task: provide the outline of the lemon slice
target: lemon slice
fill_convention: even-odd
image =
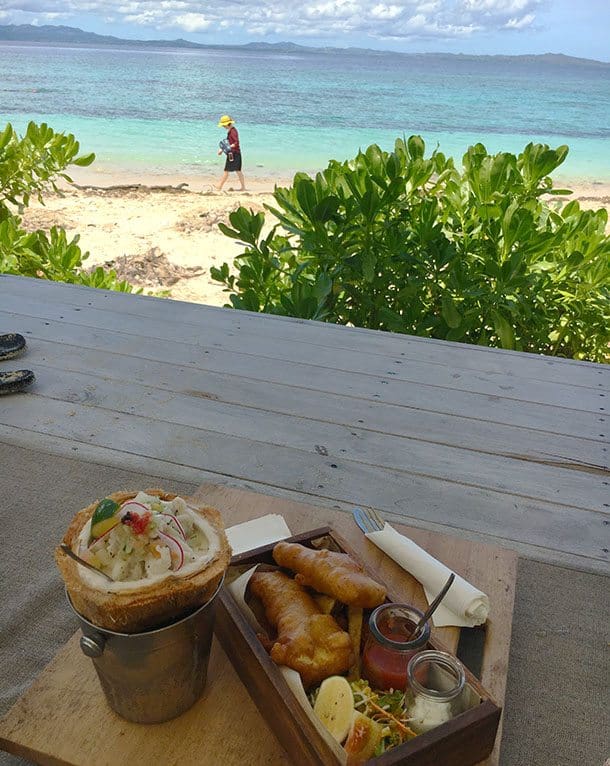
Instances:
[[[118,524],[120,520],[116,515],[120,505],[110,498],[104,498],[97,506],[94,511],[91,521],[90,536],[91,540],[97,539]]]
[[[332,676],[322,681],[314,706],[314,711],[322,723],[337,742],[341,743],[346,739],[351,727],[354,708],[352,691],[349,682],[342,676]]]

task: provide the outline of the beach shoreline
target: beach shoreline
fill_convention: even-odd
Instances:
[[[218,182],[222,173],[222,165],[215,174],[207,170],[200,173],[192,172],[157,172],[148,170],[142,171],[131,168],[122,168],[108,164],[98,166],[95,161],[90,167],[74,167],[68,169],[67,173],[72,179],[76,187],[97,187],[106,189],[110,187],[139,186],[154,190],[158,187],[175,187],[198,193],[210,192]],[[259,168],[255,170],[245,167],[244,171],[248,191],[256,193],[271,193],[276,185],[281,186],[290,185],[297,170],[290,174],[264,172]],[[226,184],[224,192],[238,185],[237,177],[232,174]]]
[[[199,173],[194,170],[169,172],[163,171],[143,170],[115,165],[95,161],[90,167],[69,167],[68,173],[76,186],[97,186],[104,187],[113,186],[138,185],[147,187],[166,186],[186,186],[190,191],[201,192],[209,190],[219,179],[222,172],[222,165],[214,173],[208,168]],[[286,172],[274,171],[258,167],[251,168],[246,165],[244,171],[249,191],[272,192],[274,187],[291,185],[295,174],[301,172],[313,176],[326,168],[308,169],[299,168]],[[568,174],[560,167],[552,176],[556,188],[568,188],[574,191],[574,196],[588,195],[596,197],[610,196],[610,177],[601,176],[594,178]],[[227,188],[231,186],[232,176],[230,176]]]
[[[266,211],[266,228],[272,226],[274,220],[264,206],[274,204],[274,186],[291,186],[292,176],[278,177],[246,173],[247,191],[239,191],[237,178],[230,177],[222,192],[214,191],[219,175],[204,175],[137,173],[111,168],[91,168],[71,168],[69,174],[75,184],[61,183],[59,192],[44,194],[44,206],[34,200],[22,217],[28,230],[58,226],[65,228],[69,237],[80,236],[81,250],[91,253],[85,263],[88,268],[101,265],[115,269],[120,277],[143,289],[144,293],[161,294],[179,300],[222,306],[228,302],[228,296],[210,276],[210,268],[226,262],[231,265],[244,246],[219,232],[218,223],[228,223],[231,212],[242,206],[257,212]],[[610,182],[573,181],[557,177],[556,187],[573,189],[573,195],[560,199],[578,199],[583,207],[590,209],[604,207],[610,212]]]

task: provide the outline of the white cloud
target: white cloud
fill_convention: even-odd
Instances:
[[[65,20],[78,15],[80,26],[85,13],[104,21],[112,18],[114,23],[136,25],[146,30],[138,36],[155,37],[155,32],[184,34],[239,32],[242,37],[258,39],[273,35],[276,39],[321,38],[331,39],[337,44],[351,36],[367,37],[372,41],[393,38],[425,39],[436,38],[442,39],[463,38],[481,32],[503,31],[507,33],[530,28],[536,17],[536,12],[546,0],[303,0],[289,9],[285,0],[208,0],[204,3],[199,0],[0,0],[0,17],[4,22],[23,23],[60,18]]]
[[[394,19],[402,13],[401,7],[397,5],[388,5],[380,3],[371,9],[371,17],[379,19]]]
[[[527,27],[531,25],[535,18],[535,14],[529,13],[520,18],[512,18],[507,21],[505,25],[506,29],[522,29]]]
[[[314,3],[303,6],[303,10],[307,18],[344,19],[358,15],[361,11],[360,5],[357,1],[343,0],[329,0],[331,1]],[[268,12],[272,9],[267,9]]]
[[[437,38],[442,39],[461,38],[470,36],[480,28],[474,24],[467,25],[444,22],[432,19],[421,13],[419,13],[398,24],[386,34],[386,38]]]
[[[484,12],[486,11],[501,14],[507,14],[521,11],[532,4],[531,0],[464,0],[463,4],[465,8],[478,12],[479,11]]]
[[[174,21],[177,26],[189,32],[196,32],[209,28],[212,22],[200,13],[191,13],[186,13],[176,16]]]
[[[418,3],[417,7],[417,11],[423,13],[427,13],[429,14],[438,11],[440,8],[441,4],[440,0],[431,0],[427,2]]]

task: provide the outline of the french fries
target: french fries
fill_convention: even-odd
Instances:
[[[360,660],[360,649],[362,632],[363,612],[362,608],[349,605],[348,608],[348,633],[352,642],[355,660],[348,672],[347,680],[357,680],[361,677]]]

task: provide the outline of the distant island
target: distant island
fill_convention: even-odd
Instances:
[[[331,47],[309,47],[290,42],[267,43],[263,42],[254,42],[238,45],[196,43],[180,38],[172,40],[159,39],[153,40],[128,39],[88,32],[78,28],[60,25],[32,25],[28,24],[16,25],[0,25],[0,42],[12,42],[108,46],[118,47],[143,48],[222,50],[243,50],[309,54],[329,53],[349,55],[358,54],[385,56],[404,56],[433,57],[439,59],[484,60],[498,60],[547,63],[555,66],[576,65],[610,68],[610,62],[605,62],[553,53],[518,55],[485,55],[438,53],[412,53],[350,47],[345,48]]]

